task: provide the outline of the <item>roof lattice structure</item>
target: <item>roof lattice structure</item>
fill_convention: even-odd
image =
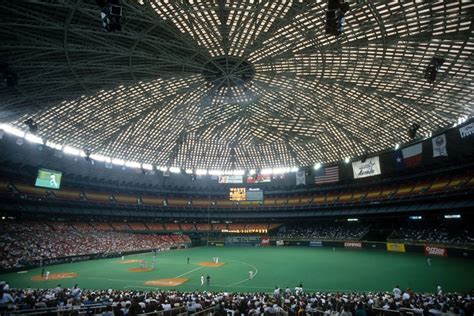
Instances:
[[[13,88],[0,88],[0,120],[23,128],[26,118],[33,118],[39,125],[38,135],[53,142],[89,150],[93,153],[156,165],[209,169],[240,169],[311,165],[317,162],[333,162],[348,157],[379,151],[408,140],[407,129],[415,122],[421,125],[419,133],[423,135],[456,122],[460,116],[472,115],[474,102],[473,37],[474,3],[467,1],[397,2],[350,1],[343,35],[337,37],[325,34],[325,2],[278,0],[267,1],[249,0],[180,1],[164,0],[123,1],[123,31],[110,33],[104,32],[99,19],[100,9],[93,0],[0,1],[0,62],[5,63],[18,74],[18,85]],[[423,74],[434,55],[445,59],[434,83],[428,83]]]

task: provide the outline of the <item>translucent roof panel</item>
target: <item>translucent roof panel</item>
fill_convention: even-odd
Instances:
[[[188,169],[248,169],[312,165],[317,162],[329,163],[364,154],[377,152],[409,140],[407,131],[414,122],[420,125],[419,134],[425,136],[436,130],[452,125],[462,116],[472,116],[474,106],[473,37],[474,5],[471,1],[385,1],[350,1],[342,35],[336,37],[325,32],[327,3],[323,1],[252,0],[187,1],[157,0],[123,1],[122,31],[109,33],[102,29],[99,8],[94,1],[44,1],[0,1],[0,63],[18,75],[18,86],[12,87],[0,86],[0,121],[25,129],[24,120],[31,118],[39,124],[38,135],[51,142],[87,150],[94,154],[161,166],[172,166]],[[435,81],[430,83],[425,78],[425,71],[434,56],[443,59]]]

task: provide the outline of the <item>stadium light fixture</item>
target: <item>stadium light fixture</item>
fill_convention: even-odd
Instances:
[[[112,164],[123,166],[125,165],[125,161],[121,159],[117,158],[112,158]]]
[[[271,168],[264,168],[263,170],[262,168],[260,174],[265,175],[271,175],[273,173],[273,169]]]
[[[205,169],[196,169],[195,174],[198,175],[207,175],[208,173],[209,172]]]
[[[125,164],[126,167],[135,168],[141,168],[141,164],[137,162],[131,161],[126,161]]]
[[[106,162],[110,162],[111,160],[110,158],[102,155],[96,154],[92,154],[91,153],[90,158],[96,161]]]
[[[350,162],[351,158],[350,157],[346,157],[344,160],[344,161],[346,164]]]
[[[141,163],[141,168],[145,170],[151,170],[149,171],[153,170],[153,165],[149,164],[144,164],[146,163],[142,164]]]
[[[177,167],[170,167],[169,170],[169,172],[178,174],[181,173],[181,169]]]
[[[421,220],[422,218],[422,216],[410,216],[409,219],[412,220]]]
[[[40,144],[44,144],[43,139],[40,137],[31,133],[27,133],[25,136],[25,139],[30,142]]]
[[[358,222],[358,218],[348,218],[347,221],[350,222]]]
[[[209,170],[208,173],[209,175],[214,176],[218,176],[222,175],[223,172],[220,170]]]
[[[400,144],[396,143],[394,149],[397,150],[400,148]]]
[[[443,218],[448,219],[460,219],[461,217],[461,215],[459,214],[448,214],[443,216],[445,217]]]
[[[252,169],[248,171],[248,175],[251,176],[256,175],[256,170],[254,169]]]
[[[46,146],[57,150],[62,150],[62,145],[49,141],[46,141]]]
[[[315,170],[317,170],[321,168],[322,167],[321,163],[316,163],[313,168]]]
[[[80,150],[76,148],[69,146],[64,146],[63,150],[62,148],[63,153],[71,155],[78,156],[80,155]]]
[[[14,135],[18,137],[24,137],[26,133],[23,131],[19,129],[12,126],[6,124],[2,124],[1,126],[0,124],[0,129],[3,129],[6,133]]]
[[[245,175],[245,170],[232,170],[231,172],[230,170],[230,175],[243,175],[241,176]]]
[[[194,173],[193,169],[185,169],[185,173],[191,175]]]
[[[290,172],[298,172],[299,171],[299,167],[298,167],[294,166],[296,167],[291,167],[290,170]]]
[[[157,170],[159,170],[165,172],[169,171],[167,167],[161,166],[157,166]]]

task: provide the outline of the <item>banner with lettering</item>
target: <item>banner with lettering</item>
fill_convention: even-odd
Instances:
[[[379,156],[375,156],[375,157],[368,158],[363,162],[359,160],[352,163],[353,172],[354,176],[354,179],[363,178],[372,176],[379,175],[381,174],[381,170],[380,165]]]

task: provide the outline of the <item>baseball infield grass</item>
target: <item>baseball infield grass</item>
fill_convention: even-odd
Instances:
[[[0,275],[0,280],[8,281],[11,287],[28,288],[53,288],[59,283],[64,287],[71,287],[76,283],[83,289],[176,289],[182,291],[203,290],[210,291],[245,292],[253,291],[270,292],[277,286],[293,288],[301,282],[306,291],[391,291],[395,285],[421,292],[433,292],[438,284],[447,292],[471,290],[474,286],[474,260],[458,258],[432,257],[430,267],[424,255],[418,254],[357,250],[295,247],[291,248],[262,247],[254,248],[200,247],[159,253],[151,270],[152,254],[148,253],[126,256],[124,262],[119,258],[103,259],[47,266],[45,270],[50,271],[50,280],[41,279],[41,268]],[[210,284],[201,285],[201,275],[210,277]],[[218,257],[221,265],[213,266],[212,262],[214,257]],[[145,268],[141,267],[140,260],[145,260],[146,264]],[[249,281],[249,271],[253,271],[254,277]],[[189,265],[186,258],[190,258]]]

